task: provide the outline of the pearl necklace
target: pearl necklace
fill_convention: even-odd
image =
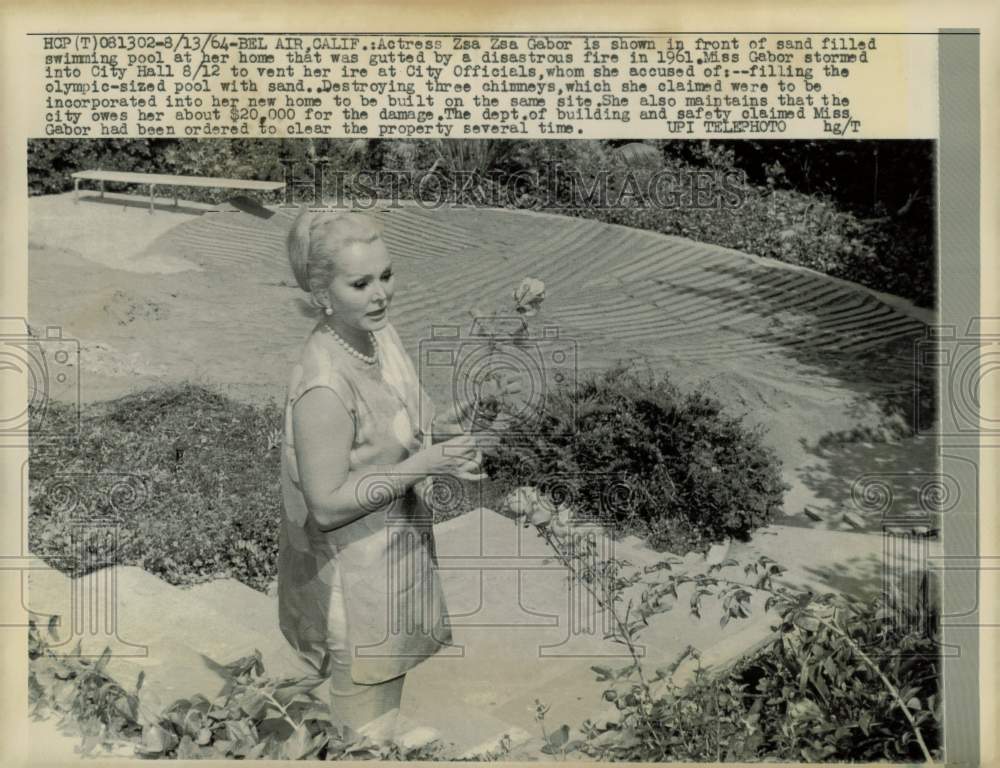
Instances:
[[[368,365],[375,365],[378,361],[378,346],[376,338],[373,332],[369,331],[368,334],[374,350],[374,354],[370,356],[363,354],[352,345],[344,339],[328,324],[324,323],[323,328],[330,333],[339,344],[351,355]]]

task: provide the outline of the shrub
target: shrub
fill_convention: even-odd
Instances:
[[[609,684],[602,697],[609,704],[595,720],[585,720],[580,729],[586,740],[570,742],[567,724],[549,734],[542,723],[549,708],[536,701],[543,737],[552,755],[579,751],[602,760],[664,761],[853,760],[932,761],[941,757],[940,643],[939,594],[924,573],[917,602],[903,590],[891,589],[880,599],[863,601],[836,593],[817,594],[781,579],[786,569],[766,555],[744,563],[728,558],[691,573],[676,555],[641,568],[613,557],[592,567],[598,548],[586,532],[560,531],[551,519],[534,525],[555,556],[612,622],[607,637],[626,647],[631,662],[617,668],[592,666],[598,681]],[[766,598],[762,609],[776,621],[767,644],[728,667],[725,661],[705,670],[699,650],[690,645],[666,665],[651,669],[639,646],[651,618],[688,603],[690,615],[701,620],[704,602],[721,604],[720,627],[754,615],[754,594]]]
[[[82,139],[35,139],[28,142],[27,153],[28,193],[33,195],[58,193],[73,189],[72,172],[90,169],[97,169],[138,172],[156,172],[161,170],[158,157],[165,144],[144,139],[108,139],[97,141]]]
[[[925,759],[924,749],[940,760],[941,734],[940,665],[934,627],[897,626],[888,620],[879,600],[861,601],[797,594],[794,609],[785,611],[776,638],[761,650],[737,662],[730,670],[717,674],[699,667],[688,685],[660,684],[653,699],[643,709],[641,692],[612,689],[608,697],[620,711],[620,720],[602,733],[588,723],[589,738],[582,750],[604,759],[651,762],[668,761],[866,761],[919,762]]]
[[[178,699],[164,709],[151,706],[156,697],[145,698],[143,688],[144,674],[140,671],[135,690],[128,691],[107,673],[112,651],[108,647],[97,661],[78,654],[56,654],[49,641],[57,638],[54,621],[44,631],[31,621],[28,640],[29,670],[28,678],[29,714],[36,719],[56,715],[62,731],[81,736],[80,753],[88,757],[119,756],[131,751],[134,756],[146,759],[204,759],[427,760],[448,758],[447,748],[438,741],[412,745],[390,741],[379,744],[345,726],[335,726],[336,716],[312,691],[322,686],[323,676],[277,679],[266,676],[260,651],[218,668],[227,680],[223,688],[212,700],[200,694]]]
[[[173,584],[190,584],[225,575],[264,591],[274,575],[281,504],[278,441],[281,414],[276,406],[257,407],[236,402],[198,386],[184,385],[146,391],[109,402],[83,406],[79,439],[50,445],[33,442],[30,454],[29,544],[32,552],[61,570],[78,574],[111,564],[137,565]],[[55,402],[47,404],[46,420],[68,419],[70,408]],[[107,520],[116,532],[116,541],[103,537],[98,530],[79,523]],[[73,537],[86,536],[87,547],[74,547]]]
[[[281,162],[289,163],[295,178],[312,181],[310,164],[314,159],[323,158],[331,170],[358,171],[368,160],[373,148],[365,141],[279,139],[112,139],[97,141],[82,139],[35,139],[28,142],[28,193],[32,195],[60,193],[73,189],[72,172],[92,169],[285,181],[285,169]],[[175,190],[187,200],[213,203],[233,192],[211,188],[157,186],[158,193],[166,198]],[[253,193],[265,203],[280,204],[287,198],[284,190]],[[108,182],[104,185],[108,191],[135,192],[135,186]],[[299,191],[291,196],[295,203],[310,202],[309,194]]]
[[[579,382],[575,391],[560,390],[537,421],[515,425],[511,434],[532,436],[507,439],[484,461],[484,468],[503,492],[525,484],[553,490],[557,502],[569,501],[579,513],[609,515],[619,530],[644,536],[652,546],[684,552],[727,537],[746,539],[751,531],[770,522],[781,507],[784,489],[778,457],[762,443],[762,430],[745,428],[741,420],[724,414],[719,401],[702,393],[681,394],[665,375],[660,379],[644,378],[625,366],[621,366]],[[618,490],[609,495],[609,482],[619,485]]]
[[[911,299],[922,306],[935,305],[934,157],[927,141],[853,142],[781,141],[650,141],[584,140],[574,141],[243,139],[221,140],[173,139],[84,140],[38,139],[28,142],[28,194],[48,194],[73,189],[69,173],[86,168],[283,180],[282,159],[293,162],[296,178],[310,179],[309,161],[324,158],[328,171],[367,172],[356,191],[361,201],[376,196],[439,202],[453,180],[461,203],[536,208],[677,235],[817,269],[822,272]],[[588,188],[600,174],[606,174],[610,206],[584,201],[565,184],[565,176],[574,175]],[[636,184],[642,190],[653,172],[668,179],[651,202],[634,198]],[[220,190],[183,187],[185,199],[216,202]],[[737,204],[699,206],[690,202],[696,185],[700,200],[731,200],[738,194]],[[257,194],[264,202],[281,203],[284,191]],[[382,180],[378,174],[382,169],[405,173],[402,179]],[[541,173],[544,163],[558,164],[566,175]],[[479,174],[474,182],[456,174],[461,171]],[[108,184],[108,190],[133,190],[127,186]]]
[[[744,712],[756,711],[761,730],[755,753],[812,761],[831,759],[859,761],[879,760],[916,761],[923,759],[912,729],[894,695],[901,697],[932,752],[940,747],[939,645],[934,640],[933,626],[893,625],[879,600],[843,603],[832,626],[842,629],[843,635],[806,617],[782,625],[780,638],[755,656],[740,661],[722,683],[739,688],[741,695],[732,703]],[[860,656],[863,652],[878,667],[877,671]],[[890,681],[896,692],[888,690],[879,675]]]

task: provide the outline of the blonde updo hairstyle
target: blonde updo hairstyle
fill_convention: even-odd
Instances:
[[[373,243],[382,239],[382,225],[367,215],[351,212],[314,212],[303,207],[288,234],[287,248],[290,265],[297,284],[310,295],[313,305],[319,309],[320,305],[315,296],[315,292],[326,290],[332,281],[336,269],[335,262],[338,254],[353,243]]]

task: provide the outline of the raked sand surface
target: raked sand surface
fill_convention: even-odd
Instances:
[[[925,511],[936,470],[934,439],[918,437],[871,442],[858,438],[818,442],[824,435],[879,424],[881,399],[913,392],[913,347],[933,320],[927,312],[819,274],[705,244],[575,218],[487,209],[429,210],[409,206],[378,212],[399,278],[391,318],[418,365],[435,325],[469,327],[469,309],[502,306],[525,275],[544,279],[548,294],[534,333],[557,332],[558,339],[539,342],[534,351],[550,362],[557,350],[574,352],[582,376],[626,358],[666,373],[682,388],[712,391],[733,414],[766,428],[766,439],[783,461],[786,518],[729,551],[738,560],[766,554],[788,566],[791,583],[868,595],[879,592],[884,565],[883,515]],[[286,263],[284,241],[293,211],[264,209],[239,200],[217,206],[162,203],[151,216],[142,197],[87,195],[78,203],[68,194],[30,199],[29,322],[36,331],[53,325],[81,343],[80,392],[85,401],[109,399],[162,382],[196,381],[246,401],[281,400],[288,372],[311,325]],[[459,653],[437,655],[409,674],[401,714],[463,748],[492,743],[505,732],[536,756],[535,698],[552,705],[554,722],[576,723],[599,714],[601,689],[589,666],[611,663],[602,633],[563,642],[575,620],[573,596],[538,540],[487,509],[437,525],[438,550]],[[149,671],[147,687],[169,697],[198,690],[212,696],[220,683],[197,659],[232,660],[252,646],[263,648],[271,672],[280,671],[288,650],[276,629],[274,600],[230,579],[178,590],[133,567],[117,567],[121,637],[149,647],[146,659],[120,660],[124,672]],[[769,617],[756,610],[753,619],[720,627],[714,615],[700,622],[676,611],[649,626],[642,638],[656,659],[693,643],[722,664],[756,647],[769,632]],[[31,577],[29,606],[41,614],[69,615],[72,591],[56,571],[41,569]],[[622,542],[618,554],[641,565],[659,558],[636,542]],[[425,383],[439,405],[450,395],[449,379],[438,372]],[[164,607],[201,621],[162,620]],[[908,551],[895,556],[897,565],[919,566]],[[706,559],[692,552],[684,563],[704,569]],[[71,397],[72,389],[56,389],[53,398]],[[31,736],[48,745],[48,738],[36,727]]]
[[[868,531],[880,529],[882,512],[917,511],[930,474],[935,471],[935,441],[917,436],[889,442],[835,440],[822,450],[815,445],[824,434],[880,424],[880,400],[891,394],[908,398],[914,387],[913,351],[933,313],[814,272],[714,246],[579,218],[494,209],[428,209],[409,205],[377,210],[397,272],[397,290],[390,317],[418,363],[436,326],[460,326],[467,335],[471,310],[507,307],[512,288],[528,274],[546,282],[547,297],[532,334],[558,333],[558,341],[540,342],[530,353],[547,361],[559,349],[575,356],[581,376],[627,359],[669,375],[681,388],[711,391],[735,414],[767,428],[766,440],[782,459],[789,490],[785,507],[787,523],[850,530],[843,513],[855,511]],[[71,193],[29,200],[29,321],[34,328],[56,325],[81,342],[81,396],[84,401],[107,399],[159,382],[190,381],[214,386],[238,398],[257,401],[282,398],[289,368],[314,321],[303,311],[305,295],[294,286],[283,247],[294,209],[265,209],[240,198],[217,206],[161,200],[152,215],[140,196],[83,194],[77,204]],[[425,384],[439,405],[450,397],[449,371],[437,369]],[[883,496],[863,493],[873,483],[886,482],[892,491],[889,510]],[[802,516],[806,503],[818,511],[819,521]]]

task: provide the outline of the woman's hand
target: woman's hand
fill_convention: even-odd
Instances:
[[[419,474],[428,475],[449,475],[463,480],[480,481],[488,477],[480,471],[483,458],[480,446],[482,438],[471,434],[463,434],[422,450],[411,456],[408,462],[412,464]]]

